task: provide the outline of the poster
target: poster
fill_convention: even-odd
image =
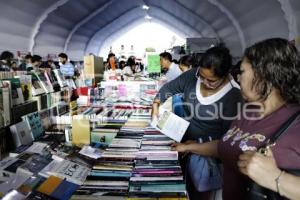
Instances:
[[[158,55],[148,55],[148,73],[159,73],[161,72],[160,61],[160,56]]]

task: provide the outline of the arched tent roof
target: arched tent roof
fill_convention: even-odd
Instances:
[[[65,51],[73,60],[80,60],[84,55],[89,53],[98,54],[103,43],[110,41],[134,26],[143,22],[146,11],[141,8],[144,3],[150,7],[147,13],[152,17],[154,21],[161,24],[186,37],[208,37],[217,38],[228,46],[234,55],[240,55],[245,47],[259,40],[271,37],[281,37],[292,39],[298,37],[300,24],[300,1],[294,0],[242,0],[238,1],[234,0],[41,0],[15,0],[7,1],[1,0],[0,13],[0,49],[28,51],[42,55],[53,54]]]

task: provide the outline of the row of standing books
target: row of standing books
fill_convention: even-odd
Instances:
[[[0,72],[0,111],[1,115],[0,120],[0,128],[10,125],[11,123],[15,123],[12,109],[17,106],[21,106],[31,101],[32,100],[37,101],[38,109],[39,110],[51,107],[52,106],[63,101],[67,101],[70,99],[71,93],[70,89],[58,70],[52,70],[54,71],[32,72],[29,73],[25,72],[18,72],[17,74],[12,72]],[[27,111],[28,114],[31,111]]]

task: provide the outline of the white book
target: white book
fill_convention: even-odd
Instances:
[[[22,145],[28,145],[32,143],[34,139],[31,131],[27,123],[28,122],[23,121],[11,126],[10,125],[10,130],[12,134],[13,139],[16,147],[18,147]]]
[[[83,147],[79,153],[83,155],[91,158],[96,159],[100,158],[102,156],[102,152],[99,149],[91,147],[92,146],[87,146],[87,145]]]
[[[51,174],[52,173],[54,172],[57,167],[58,169],[58,167],[61,163],[64,160],[57,160],[55,159],[53,160],[44,168],[39,172],[39,175],[43,177],[48,178]]]
[[[2,119],[2,123],[1,121],[0,127],[7,126],[11,123],[11,105],[10,90],[7,86],[6,88],[0,88],[0,112]]]
[[[88,180],[84,182],[84,185],[97,186],[101,185],[110,186],[129,186],[129,182],[127,181],[113,181],[97,180]]]
[[[53,70],[55,76],[60,86],[60,87],[64,87],[67,86],[67,83],[60,71],[58,69],[54,69],[56,70]]]
[[[130,148],[140,148],[141,144],[141,140],[127,139],[119,139],[115,138],[111,141],[113,142],[109,145],[109,147]]]
[[[21,83],[19,78],[11,78],[2,82],[5,83],[6,83],[10,89],[10,93],[12,102],[12,105],[18,105],[24,103],[24,99],[21,87]],[[9,82],[11,83],[8,83]]]
[[[65,160],[61,162],[60,163],[54,170],[55,171],[50,172],[50,174],[61,178],[66,178],[67,180],[68,181],[74,183],[78,185],[82,185],[86,178],[90,172],[90,168],[86,167],[70,161],[66,160]]]
[[[165,110],[159,119],[154,119],[152,123],[153,128],[154,127],[162,133],[169,137],[177,142],[180,142],[182,139],[190,123],[187,121],[171,112]]]
[[[41,85],[46,93],[49,93],[54,92],[53,87],[51,83],[49,85],[47,78],[46,78],[44,73],[35,73],[35,74],[38,78],[39,82],[40,80]]]
[[[43,155],[43,154],[45,151],[45,149],[49,146],[45,143],[38,142],[34,142],[26,151],[26,152],[31,153],[33,153]]]
[[[32,84],[31,91],[33,96],[37,96],[38,95],[43,94],[47,91],[44,90],[38,77],[35,73],[32,73]]]
[[[51,116],[50,109],[45,109],[40,111],[39,111],[41,123],[45,131],[46,130],[51,126],[51,121],[50,114]]]

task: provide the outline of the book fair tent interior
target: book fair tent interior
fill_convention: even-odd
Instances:
[[[0,199],[7,200],[95,200],[231,200],[254,199],[300,199],[299,179],[300,160],[299,137],[300,123],[296,123],[300,110],[300,0],[295,0],[0,0]]]
[[[42,54],[66,52],[72,60],[80,60],[85,55],[91,53],[98,55],[101,45],[106,40],[117,37],[139,23],[143,23],[146,14],[152,17],[152,20],[180,33],[186,37],[202,37],[215,38],[226,43],[234,55],[239,55],[246,46],[256,41],[271,37],[283,37],[291,40],[298,39],[300,26],[299,21],[299,2],[295,0],[236,1],[232,0],[162,0],[96,0],[92,1],[78,0],[45,0],[41,1],[31,0],[22,1],[17,0],[3,2],[0,9],[1,22],[0,39],[0,48],[36,52]],[[142,5],[147,5],[149,10],[141,9]]]

